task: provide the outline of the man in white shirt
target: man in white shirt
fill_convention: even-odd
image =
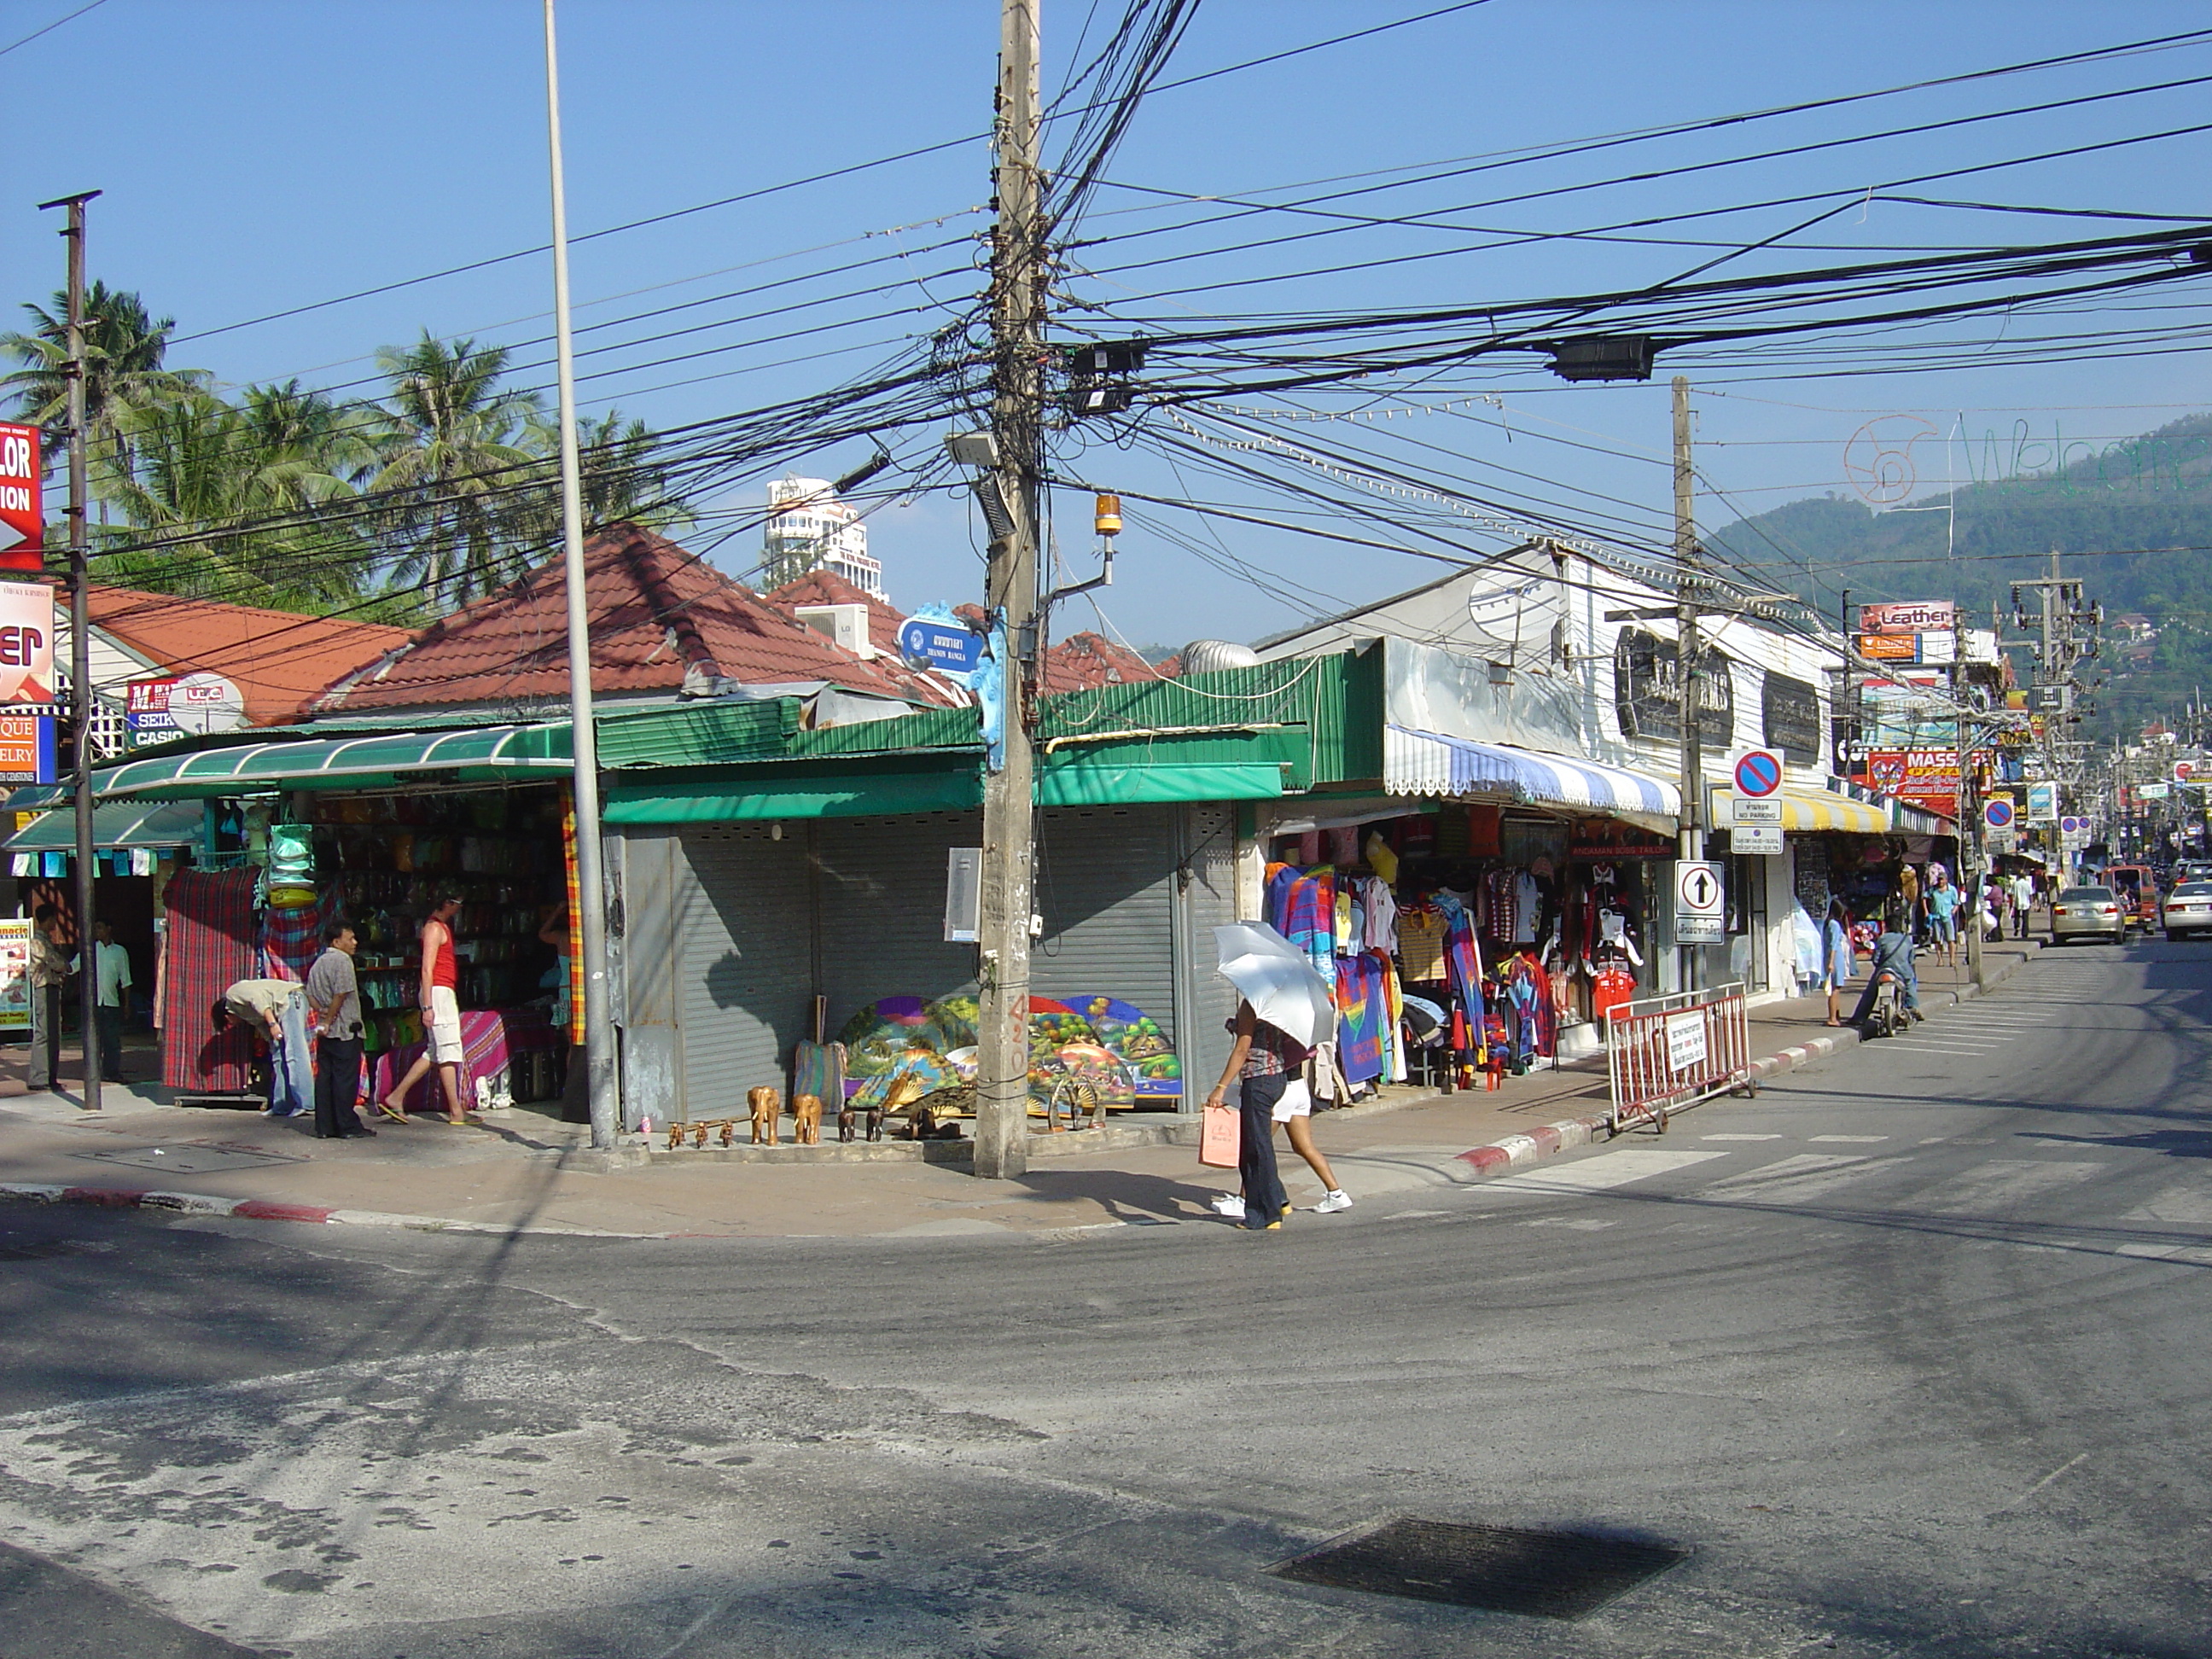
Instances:
[[[95,921],[94,970],[96,977],[95,1023],[101,1073],[104,1078],[122,1080],[121,1032],[130,1006],[130,993],[134,984],[129,951],[114,939],[111,924],[103,920]],[[73,971],[82,972],[82,957],[71,964]]]

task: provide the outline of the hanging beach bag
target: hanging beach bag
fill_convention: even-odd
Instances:
[[[1241,1115],[1236,1109],[1226,1106],[1207,1107],[1202,1112],[1200,1164],[1210,1168],[1232,1169],[1239,1166],[1241,1150]]]

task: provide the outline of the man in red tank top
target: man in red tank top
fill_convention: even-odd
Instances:
[[[459,1127],[468,1124],[459,1083],[459,1068],[465,1056],[457,997],[458,971],[452,924],[464,897],[457,890],[440,889],[434,894],[433,907],[422,927],[419,1006],[427,1044],[424,1051],[378,1109],[383,1116],[403,1124],[409,1121],[404,1104],[410,1091],[434,1064],[438,1071],[447,1102],[447,1122]]]

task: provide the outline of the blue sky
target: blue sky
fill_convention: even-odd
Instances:
[[[0,295],[41,299],[58,284],[61,246],[37,201],[96,186],[91,268],[179,321],[173,361],[234,384],[291,377],[334,387],[370,374],[369,352],[423,330],[516,343],[519,365],[537,362],[550,280],[542,255],[265,323],[267,314],[537,246],[547,228],[538,8],[529,1],[109,0],[0,62],[18,143],[0,215]],[[1508,248],[1391,228],[1153,264],[1298,228],[1279,214],[1237,222],[1121,186],[1225,196],[1897,84],[2207,26],[2203,5],[1596,3],[1595,0],[1496,0],[1473,10],[1158,94],[1144,107],[1085,228],[1073,294],[1146,318],[1445,304],[1617,288],[1664,278],[1714,255],[1713,249],[1565,240]],[[981,131],[988,123],[998,24],[994,1],[562,0],[571,226],[583,233]],[[701,301],[686,312],[587,331],[585,396],[669,427],[805,392],[877,362],[975,289],[973,237],[988,223],[988,152],[981,143],[579,245],[580,326]],[[2115,439],[2205,406],[2198,356],[2182,355],[1828,379],[1820,362],[1693,374],[1711,521],[1850,483],[1844,447],[1868,421],[1909,416],[1941,432]],[[1523,368],[1376,400],[1401,433],[1536,502],[1650,530],[1667,512],[1665,385],[1569,387]],[[2202,86],[1480,210],[1485,225],[1549,233],[1861,185],[2191,124],[2208,107]],[[1218,523],[1198,538],[1281,580],[1255,583],[1132,526],[1104,613],[1137,641],[1257,634],[1425,579],[1434,566]],[[1364,199],[1376,212],[1425,211],[1796,143],[2212,73],[2209,44],[1502,170]],[[2203,134],[1979,174],[1927,191],[2001,204],[2203,214],[2212,146]],[[1874,204],[1838,216],[1758,269],[1876,256],[1874,250],[2111,234],[2112,223]],[[1175,66],[1191,74],[1424,10],[1415,1],[1205,0]],[[963,504],[939,495],[881,513],[873,538],[902,604],[974,598],[981,574]],[[1156,458],[1069,444],[1069,469],[1136,491],[1181,493]],[[1081,26],[1119,14],[1112,0],[1044,0],[1048,88],[1060,82]],[[1699,219],[1679,240],[1750,241],[1805,216],[1801,207]],[[69,12],[73,0],[5,0],[0,45]],[[1941,440],[1913,447],[1923,493],[1960,465]],[[1087,531],[1068,502],[1061,537],[1078,566]],[[865,458],[858,444],[807,463],[831,472]],[[1441,394],[1499,400],[1435,413]],[[1099,625],[1079,603],[1060,628]]]

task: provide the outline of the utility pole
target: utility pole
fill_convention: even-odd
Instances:
[[[67,276],[66,283],[67,418],[69,428],[69,556],[71,628],[71,706],[75,746],[74,810],[83,1109],[102,1110],[102,1082],[97,1030],[98,979],[96,947],[92,721],[95,706],[92,682],[88,606],[88,439],[84,368],[85,208],[102,192],[94,190],[41,204],[40,209],[66,208]],[[53,1084],[58,1089],[59,1033],[55,1034],[51,1050],[55,1060]]]
[[[1677,589],[1678,682],[1680,768],[1680,857],[1686,861],[1701,860],[1705,854],[1702,814],[1703,772],[1699,662],[1702,653],[1698,617],[1692,428],[1687,377],[1675,376],[1672,380],[1674,530]],[[1698,945],[1680,946],[1680,990],[1698,989]]]
[[[580,465],[575,412],[563,157],[560,112],[555,0],[544,0],[544,23],[547,98],[568,662],[570,681],[573,769],[572,793],[581,945],[586,1060],[592,1146],[603,1151],[615,1147],[620,1131],[620,1088],[608,973],[605,901],[593,707]]]
[[[997,220],[992,266],[995,483],[1006,510],[1005,534],[994,534],[988,549],[986,604],[997,639],[1012,644],[1003,671],[1002,743],[997,765],[986,764],[980,923],[980,1020],[974,1175],[985,1178],[1017,1178],[1027,1170],[1030,963],[1034,894],[1034,820],[1031,722],[1042,497],[1042,368],[1044,297],[1039,119],[1040,0],[1004,0],[994,131]]]

